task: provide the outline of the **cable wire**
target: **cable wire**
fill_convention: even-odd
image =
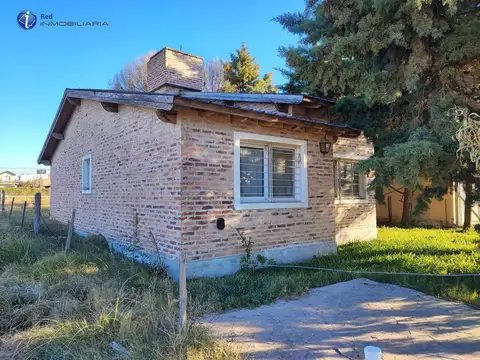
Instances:
[[[384,275],[397,275],[416,276],[439,277],[480,277],[479,273],[442,274],[415,273],[401,272],[370,271],[356,270],[333,269],[329,268],[314,267],[308,266],[286,265],[259,265],[258,269],[273,267],[271,268],[291,268],[304,269],[326,271],[337,272],[342,273],[361,274]]]

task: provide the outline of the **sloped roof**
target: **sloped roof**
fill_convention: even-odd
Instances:
[[[0,175],[5,174],[7,174],[11,176],[15,176],[16,174],[10,171],[2,171],[1,170]]]
[[[249,102],[270,103],[295,104],[300,104],[306,102],[315,102],[331,104],[335,102],[323,98],[313,97],[305,95],[277,94],[267,94],[233,93],[200,92],[187,92],[180,95],[184,98],[198,100],[207,100],[212,101],[216,100]]]
[[[281,118],[287,120],[305,122],[313,126],[319,126],[343,136],[355,137],[360,135],[361,131],[344,124],[339,124],[320,121],[276,111],[265,111],[243,105],[239,106],[233,102],[254,103],[294,104],[315,103],[329,106],[334,102],[324,99],[301,95],[271,94],[256,94],[184,92],[179,94],[165,93],[153,93],[90,89],[66,89],[64,93],[55,117],[38,159],[38,163],[49,164],[55,150],[61,138],[75,107],[79,105],[82,99],[100,101],[106,110],[113,104],[120,104],[145,107],[168,112],[174,110],[174,107],[187,107],[231,114],[265,120],[269,120]]]
[[[251,107],[251,108],[243,106],[230,105],[224,104],[219,104],[213,101],[199,100],[201,102],[210,104],[231,109],[235,109],[252,112],[259,114],[267,115],[286,119],[297,120],[307,122],[313,124],[321,125],[329,127],[333,126],[333,127],[346,129],[356,131],[360,131],[353,128],[346,124],[332,123],[316,120],[310,119],[305,117],[284,113],[277,111],[269,111],[261,110]]]

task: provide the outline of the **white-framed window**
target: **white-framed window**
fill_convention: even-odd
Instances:
[[[337,199],[367,199],[366,179],[366,175],[358,170],[356,166],[358,162],[357,160],[343,159],[335,159],[334,164],[335,198]]]
[[[87,154],[89,155],[85,155],[82,159],[82,193],[85,194],[91,194],[92,190],[92,159],[91,154]]]
[[[234,132],[234,187],[235,209],[242,209],[296,208],[301,207],[308,207],[308,189],[306,143],[307,141],[239,132]]]

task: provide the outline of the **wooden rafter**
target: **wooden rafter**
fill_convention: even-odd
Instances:
[[[176,124],[177,122],[177,113],[173,111],[171,111],[157,110],[159,109],[155,110],[155,113],[160,120],[166,123]]]
[[[81,103],[81,99],[80,98],[68,97],[66,98],[69,103],[74,106],[80,106]]]
[[[105,102],[102,101],[101,104],[104,110],[108,111],[109,112],[118,113],[118,105],[117,103]]]
[[[244,109],[240,109],[225,107],[214,104],[176,97],[174,101],[174,106],[186,107],[203,110],[230,115],[238,116],[242,119],[247,118],[259,120],[270,123],[283,123],[291,125],[293,124],[297,124],[310,129],[314,131],[316,129],[323,131],[327,130],[332,133],[339,134],[346,137],[356,137],[360,135],[353,131],[349,131],[349,129],[337,128],[332,126],[306,121],[299,119],[295,119],[281,118],[283,117],[273,115],[260,113]]]

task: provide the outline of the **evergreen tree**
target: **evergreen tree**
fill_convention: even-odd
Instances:
[[[223,90],[225,92],[256,93],[276,93],[277,90],[273,84],[273,74],[271,73],[267,74],[260,78],[260,69],[255,59],[250,54],[244,42],[240,49],[235,50],[237,52],[230,55],[232,61],[224,62],[225,78],[225,84]]]
[[[403,188],[398,190],[404,195],[403,222],[408,222],[413,192],[422,193],[417,211],[434,196],[441,196],[447,189],[452,180],[463,181],[470,188],[472,176],[463,176],[466,170],[473,176],[470,164],[456,162],[456,145],[451,138],[459,128],[449,115],[449,109],[458,104],[473,110],[480,110],[480,47],[476,44],[480,36],[480,18],[476,0],[309,0],[303,13],[290,13],[279,16],[276,20],[291,32],[300,35],[301,39],[299,46],[281,47],[280,52],[285,58],[288,68],[283,71],[290,81],[282,88],[287,91],[302,92],[339,99],[336,108],[351,125],[362,129],[374,141],[376,153],[374,157],[359,166],[364,169],[371,168],[377,173],[374,183],[378,190],[391,185],[393,180]],[[475,195],[467,193],[466,205],[471,204]],[[377,191],[380,200],[383,192]]]

